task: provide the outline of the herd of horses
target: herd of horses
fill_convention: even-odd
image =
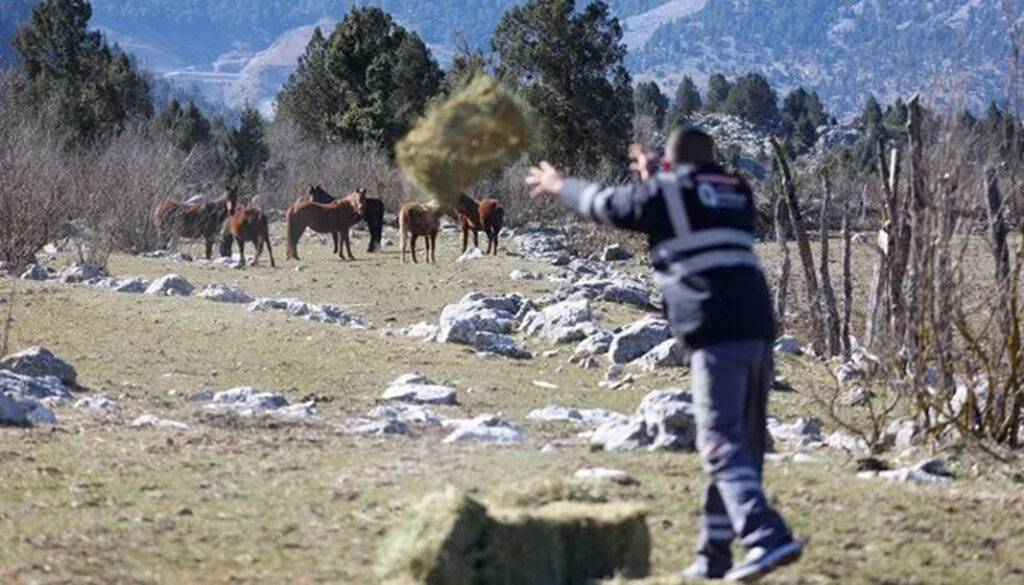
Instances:
[[[216,202],[190,203],[167,199],[160,199],[153,208],[152,219],[161,246],[168,248],[175,247],[178,237],[204,240],[207,261],[211,259],[217,236],[221,236],[220,255],[231,257],[235,242],[239,248],[242,265],[246,264],[245,243],[251,243],[255,248],[253,266],[257,265],[265,246],[269,255],[271,267],[275,267],[269,232],[268,216],[257,208],[238,205],[238,188],[229,187],[225,196]],[[381,200],[367,196],[365,189],[359,189],[341,198],[335,198],[318,185],[310,185],[307,195],[294,203],[286,210],[286,259],[299,260],[297,247],[302,234],[308,229],[321,234],[330,234],[334,244],[333,253],[344,259],[355,260],[351,248],[350,229],[362,220],[366,222],[370,237],[367,252],[372,253],[380,249],[385,218],[385,205]],[[499,236],[504,224],[504,209],[496,199],[476,200],[463,193],[452,206],[410,201],[403,203],[397,211],[403,263],[407,261],[406,252],[410,252],[414,263],[418,262],[415,243],[422,237],[425,242],[426,262],[436,263],[435,247],[442,217],[447,216],[456,222],[462,234],[462,253],[467,252],[470,233],[476,247],[479,243],[479,232],[483,231],[488,239],[487,254],[497,254]]]

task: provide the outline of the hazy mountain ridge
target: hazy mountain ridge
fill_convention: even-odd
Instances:
[[[886,100],[918,90],[929,91],[943,78],[974,106],[1004,98],[1008,52],[1007,19],[1001,0],[766,0],[609,0],[609,5],[623,21],[631,71],[640,79],[656,78],[670,96],[683,74],[693,75],[702,86],[709,74],[721,71],[731,76],[754,70],[764,73],[781,93],[799,85],[819,91],[832,111],[842,116],[858,111],[869,91]],[[381,0],[372,3],[337,0],[94,0],[94,24],[149,68],[181,87],[198,89],[208,100],[238,106],[248,98],[269,113],[275,94],[292,69],[316,23],[329,30],[354,4],[377,4],[392,14],[400,24],[419,32],[443,64],[459,42],[484,47],[502,12],[524,0]],[[0,8],[0,30],[3,26],[4,9]]]
[[[702,78],[717,71],[736,76],[752,69],[765,73],[776,87],[786,88],[802,85],[820,92],[834,111],[850,113],[862,105],[867,90],[886,100],[919,89],[926,93],[934,89],[956,87],[973,106],[1004,97],[1009,54],[1008,19],[999,0],[818,0],[799,2],[800,6],[784,6],[776,0],[710,0],[703,9],[661,26],[643,47],[631,47],[630,64],[633,69],[667,81],[678,78],[680,69]]]

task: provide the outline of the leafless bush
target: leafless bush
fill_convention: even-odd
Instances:
[[[0,78],[0,258],[18,268],[33,261],[36,253],[47,243],[55,232],[61,211],[67,204],[67,178],[59,149],[59,141],[39,129],[20,113],[11,96],[12,80]]]
[[[359,188],[367,188],[369,196],[381,199],[389,211],[394,212],[402,201],[412,197],[410,189],[405,185],[397,168],[390,162],[385,154],[351,143],[327,144],[309,138],[301,129],[286,121],[278,120],[270,128],[269,135],[271,158],[258,188],[261,202],[267,210],[276,209],[283,210],[298,198],[306,195],[310,184],[318,184],[334,196],[340,197]]]

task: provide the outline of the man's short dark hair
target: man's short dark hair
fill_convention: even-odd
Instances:
[[[715,162],[715,143],[711,136],[697,127],[684,125],[676,128],[669,136],[666,146],[666,153],[671,164],[711,164]]]

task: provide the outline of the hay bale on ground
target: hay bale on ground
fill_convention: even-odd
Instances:
[[[379,573],[383,582],[395,585],[515,585],[526,583],[533,585],[583,585],[597,579],[618,576],[633,578],[646,577],[649,571],[650,542],[645,510],[635,505],[618,503],[594,504],[574,502],[555,502],[536,508],[500,508],[492,510],[450,487],[449,489],[424,500],[411,520],[393,531],[382,553]]]
[[[465,88],[440,105],[431,109],[396,147],[396,160],[413,186],[432,197],[443,206],[452,206],[461,193],[485,175],[517,160],[528,146],[532,134],[529,121],[518,99],[494,79],[488,76],[479,76]]]

